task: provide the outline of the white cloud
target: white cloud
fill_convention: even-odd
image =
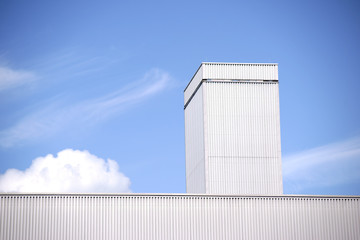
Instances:
[[[153,69],[145,74],[143,78],[124,88],[101,97],[88,100],[83,102],[73,103],[69,106],[65,106],[58,102],[52,102],[43,108],[28,115],[23,118],[12,127],[0,131],[0,147],[11,147],[25,140],[30,140],[51,135],[63,129],[68,125],[74,123],[95,123],[100,120],[106,119],[110,116],[131,105],[142,101],[164,90],[170,84],[170,75],[163,71],[158,69]]]
[[[12,88],[31,82],[36,79],[36,75],[33,72],[21,70],[14,70],[10,68],[2,66],[0,66],[0,91],[2,91],[6,89]]]
[[[292,191],[299,192],[310,188],[323,187],[330,187],[348,183],[360,183],[360,137],[356,137],[339,142],[326,145],[283,157],[283,169],[284,185],[289,187]]]
[[[44,157],[36,158],[28,169],[22,171],[15,169],[10,169],[0,176],[0,191],[5,192],[91,192],[116,193],[131,192],[130,187],[130,182],[129,178],[119,171],[118,163],[110,159],[106,160],[102,159],[85,151],[67,149],[60,152],[55,156],[50,154]]]

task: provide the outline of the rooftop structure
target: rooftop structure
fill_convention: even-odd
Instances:
[[[279,110],[278,65],[274,64],[215,63],[202,63],[184,91],[186,158],[186,181],[188,193],[229,194],[283,194],[281,167],[280,116]]]

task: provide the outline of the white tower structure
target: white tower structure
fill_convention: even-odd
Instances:
[[[278,64],[213,63],[202,63],[184,91],[185,128],[186,162],[186,185],[188,193],[227,194],[250,194],[275,195],[283,193],[281,165],[280,115],[279,110]]]

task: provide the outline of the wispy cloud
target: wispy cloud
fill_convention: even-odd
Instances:
[[[115,161],[110,159],[106,160],[100,158],[85,151],[67,149],[60,152],[55,156],[50,154],[44,157],[35,158],[30,167],[23,171],[15,169],[10,169],[0,176],[0,192],[111,192],[115,193],[126,192],[131,192],[130,188],[130,180],[123,173],[119,171],[119,166]]]
[[[0,66],[0,91],[20,86],[28,83],[33,81],[37,78],[36,74],[30,71],[20,70],[15,70],[8,67],[2,66]]]
[[[94,120],[97,118],[103,118],[107,117],[113,113],[118,111],[123,108],[141,101],[164,90],[171,83],[171,78],[169,74],[161,70],[157,69],[153,69],[145,74],[143,78],[117,91],[111,93],[105,96],[82,103],[77,107],[83,112],[87,112],[86,117]]]
[[[158,69],[153,69],[146,73],[142,79],[135,81],[130,85],[101,97],[87,100],[69,105],[63,105],[59,102],[55,101],[40,109],[24,117],[12,127],[0,131],[0,146],[5,147],[11,147],[22,141],[34,139],[54,134],[68,125],[74,123],[95,123],[98,121],[103,120],[109,117],[123,109],[142,101],[164,90],[169,84],[171,79],[168,73]]]
[[[283,157],[283,167],[284,185],[288,187],[295,192],[301,192],[309,188],[324,187],[329,187],[347,183],[351,183],[358,182],[360,185],[360,136],[346,140],[326,145]]]
[[[79,51],[72,49],[56,52],[51,55],[44,58],[33,64],[33,68],[37,69],[41,74],[44,79],[51,79],[59,81],[62,81],[76,77],[89,74],[89,73],[100,72],[105,69],[109,65],[111,65],[114,60],[109,59],[104,56],[93,56],[79,53]]]

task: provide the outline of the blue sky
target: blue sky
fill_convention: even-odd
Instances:
[[[183,91],[201,62],[279,62],[281,127],[284,185],[284,193],[360,195],[360,66],[360,4],[356,1],[331,1],[324,1],[72,1],[0,1],[0,189],[11,192],[10,185],[19,191],[84,191],[185,192],[185,173]],[[75,181],[80,183],[75,188],[61,189],[60,185],[73,186]],[[43,186],[40,190],[33,186]]]

